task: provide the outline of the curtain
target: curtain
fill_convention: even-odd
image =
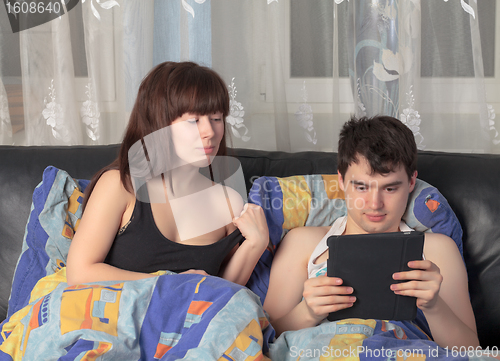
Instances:
[[[336,150],[340,127],[353,114],[358,116],[384,114],[396,117],[413,130],[419,149],[447,151],[499,153],[499,127],[495,122],[495,110],[500,104],[499,78],[495,68],[495,25],[498,17],[495,0],[306,0],[158,0],[136,1],[110,0],[81,0],[63,15],[34,27],[15,32],[9,26],[8,9],[0,8],[0,63],[0,144],[47,145],[107,144],[120,142],[141,80],[154,65],[164,61],[191,60],[216,70],[227,83],[232,108],[226,124],[234,147],[285,151]]]
[[[347,5],[349,22],[348,47],[350,80],[355,100],[357,115],[387,114],[398,118],[413,130],[419,149],[440,149],[458,151],[498,151],[497,145],[499,140],[494,121],[494,107],[487,103],[484,72],[484,65],[479,25],[478,5],[476,1],[454,3],[455,7],[435,1],[389,1],[351,2]],[[441,26],[442,22],[449,23],[448,27]]]

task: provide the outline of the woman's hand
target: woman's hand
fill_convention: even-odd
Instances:
[[[436,303],[439,297],[439,293],[443,279],[438,266],[429,260],[421,260],[419,261],[412,261],[408,263],[408,266],[414,270],[396,273],[392,276],[396,280],[407,280],[409,281],[391,285],[391,290],[393,290],[395,294],[409,296],[417,297],[417,306],[421,309],[431,309]]]
[[[338,311],[352,306],[356,299],[355,297],[350,295],[354,292],[352,287],[342,286],[342,279],[335,277],[329,277],[324,275],[322,276],[307,279],[304,283],[304,289],[303,294],[304,300],[310,315],[318,323],[328,316],[329,313]]]
[[[269,241],[269,233],[266,219],[262,208],[255,204],[246,203],[239,217],[235,217],[233,220],[233,224],[237,227],[248,242],[252,242],[258,246],[267,246]]]
[[[241,245],[235,247],[236,250],[229,260],[222,273],[222,277],[230,281],[243,285],[247,283],[259,259],[262,255],[269,243],[269,233],[265,216],[261,207],[254,204],[246,204],[243,209],[239,217],[233,218],[233,224],[238,227],[245,240]]]

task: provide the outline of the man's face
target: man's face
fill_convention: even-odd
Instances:
[[[371,174],[372,170],[366,158],[358,155],[358,163],[352,163],[348,168],[343,179],[339,173],[340,187],[345,193],[348,216],[345,234],[393,232],[399,231],[399,225],[406,208],[409,193],[414,189],[417,172],[415,172],[410,181],[403,166],[398,167],[395,171],[385,174]]]

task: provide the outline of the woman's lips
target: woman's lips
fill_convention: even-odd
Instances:
[[[198,148],[200,151],[206,153],[204,154],[209,154],[213,152],[215,148],[216,147],[207,147],[205,148]]]

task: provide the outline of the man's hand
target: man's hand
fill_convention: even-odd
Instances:
[[[192,269],[185,271],[179,274],[199,274],[204,276],[208,276],[208,273],[205,271],[203,270]]]
[[[324,275],[308,279],[304,283],[304,287],[303,296],[311,317],[319,322],[328,316],[329,312],[335,312],[352,306],[356,299],[354,296],[349,296],[353,291],[352,287],[342,286],[343,281],[339,278]]]
[[[393,279],[398,280],[407,280],[409,281],[391,285],[391,290],[393,290],[395,294],[409,296],[417,297],[417,306],[421,309],[431,309],[436,303],[439,297],[439,293],[443,279],[439,267],[429,260],[422,260],[418,261],[412,261],[408,263],[408,266],[414,270],[396,273],[393,275]]]

